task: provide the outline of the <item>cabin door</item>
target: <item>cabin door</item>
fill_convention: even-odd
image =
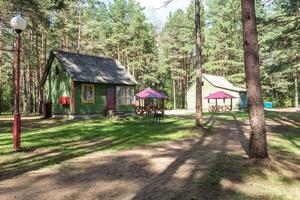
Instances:
[[[108,86],[107,89],[107,110],[115,110],[116,106],[116,87],[110,86]]]
[[[52,111],[51,113],[52,109],[52,102],[47,102],[49,103],[45,103],[45,108],[43,109],[45,109],[44,113],[45,111],[44,116],[45,118],[49,118],[52,117]]]

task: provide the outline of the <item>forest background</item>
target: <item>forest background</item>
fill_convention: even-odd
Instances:
[[[117,58],[137,80],[140,84],[136,87],[136,91],[149,87],[154,88],[167,94],[170,98],[167,104],[168,108],[186,108],[186,92],[191,84],[195,81],[195,65],[194,61],[195,51],[194,5],[192,1],[186,9],[180,9],[170,14],[165,24],[159,29],[147,19],[144,8],[137,2],[133,0],[114,0],[107,3],[100,0],[1,0],[0,6],[0,113],[13,111],[14,89],[15,35],[9,24],[10,19],[18,12],[27,20],[27,28],[22,34],[21,87],[21,105],[24,113],[42,112],[42,92],[39,87],[50,51],[56,49]],[[264,100],[273,102],[275,107],[290,107],[295,105],[296,87],[300,71],[300,9],[298,0],[256,0],[257,25],[259,34],[260,56]],[[245,78],[243,56],[241,13],[241,2],[236,0],[203,0],[201,13],[202,41],[202,57],[203,73],[215,74],[224,76],[237,86],[245,88]]]

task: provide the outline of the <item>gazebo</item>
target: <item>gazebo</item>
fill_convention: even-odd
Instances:
[[[209,105],[209,112],[229,111],[232,111],[232,99],[235,98],[235,97],[223,91],[218,91],[216,92],[211,94],[205,97],[205,99],[208,99],[208,103],[210,103],[210,99],[211,100],[215,99],[215,105]],[[218,105],[218,99],[223,99],[223,105]],[[226,99],[230,99],[230,105],[226,105],[225,102]]]
[[[164,114],[164,100],[169,98],[167,96],[161,93],[160,93],[153,89],[149,88],[143,90],[136,94],[136,96],[138,100],[136,103],[137,109],[137,114]],[[157,99],[157,105],[154,104],[154,99]],[[148,100],[147,104],[145,104],[145,100]],[[162,102],[160,103],[159,104],[159,99]]]

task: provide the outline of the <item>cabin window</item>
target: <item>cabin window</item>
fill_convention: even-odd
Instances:
[[[133,104],[134,92],[134,87],[130,86],[117,86],[117,105],[128,105]]]
[[[81,84],[81,95],[82,103],[95,103],[95,97],[94,84]]]

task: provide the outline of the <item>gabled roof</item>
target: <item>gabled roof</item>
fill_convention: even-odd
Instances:
[[[163,99],[167,99],[169,98],[165,95],[156,91],[156,90],[150,88],[146,88],[148,89],[143,90],[136,94],[136,96],[142,99],[150,98]]]
[[[244,92],[247,90],[242,88],[236,87],[225,78],[226,77],[221,76],[205,74],[202,74],[203,77],[214,86],[220,88],[226,89],[239,92]]]
[[[134,85],[139,84],[126,70],[124,66],[123,66],[117,61],[111,58],[107,58],[98,56],[88,55],[77,53],[61,51],[62,50],[55,50],[51,52],[50,57],[48,61],[46,72],[50,69],[53,59],[53,57],[56,57],[66,70],[67,72],[74,81],[83,82],[100,83],[111,84]]]
[[[217,91],[217,92],[207,95],[209,96],[203,97],[206,99],[228,99],[237,98],[223,91]]]

